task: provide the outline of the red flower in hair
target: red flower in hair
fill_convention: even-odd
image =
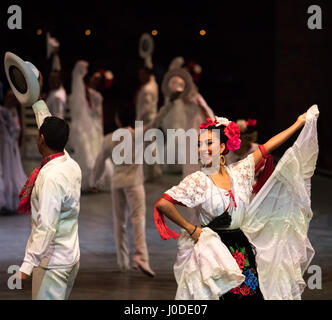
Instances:
[[[247,126],[256,126],[257,122],[257,120],[255,119],[248,119],[248,121],[246,123]]]
[[[200,129],[205,129],[209,127],[210,126],[212,126],[218,123],[217,122],[215,119],[214,121],[210,118],[206,118],[207,122],[205,122],[200,125]]]
[[[231,151],[234,151],[239,149],[241,144],[241,140],[238,138],[234,136],[230,139],[229,138],[226,144],[227,149]]]
[[[225,128],[224,132],[226,136],[230,139],[234,138],[232,137],[239,138],[240,138],[240,129],[238,125],[236,123],[232,122],[231,123],[230,122],[226,128]]]

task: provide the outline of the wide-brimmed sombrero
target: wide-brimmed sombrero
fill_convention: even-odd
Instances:
[[[144,59],[145,63],[145,66],[151,69],[153,68],[152,57],[152,56],[154,49],[154,41],[150,34],[146,33],[143,33],[139,41],[139,53],[140,57]]]
[[[169,70],[165,75],[163,78],[162,85],[162,91],[163,95],[168,97],[172,95],[176,90],[170,86],[171,79],[175,77],[179,77],[183,79],[185,83],[185,87],[179,97],[181,98],[189,96],[189,95],[195,88],[192,78],[192,77],[189,72],[182,68],[176,68],[178,69]]]
[[[6,52],[4,60],[5,70],[7,78],[9,82],[10,86],[19,102],[20,102],[22,106],[31,106],[39,99],[40,89],[38,81],[39,73],[38,69],[31,63],[27,61],[23,61],[20,57],[10,52]]]

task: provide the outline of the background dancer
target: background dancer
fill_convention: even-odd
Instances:
[[[126,271],[130,270],[129,241],[127,230],[127,221],[129,216],[132,225],[135,250],[133,257],[133,269],[139,269],[148,276],[154,277],[155,273],[151,268],[149,262],[148,250],[146,242],[145,218],[146,216],[146,204],[144,184],[143,165],[135,163],[135,155],[132,159],[128,159],[130,164],[113,164],[114,168],[112,176],[112,189],[111,193],[114,230],[117,252],[117,259],[118,265],[121,271]],[[135,145],[134,114],[132,106],[120,105],[115,116],[115,120],[118,127],[127,129],[132,143],[132,150],[134,156],[135,154]],[[105,136],[103,146],[100,153],[97,158],[94,170],[94,180],[97,181],[104,171],[106,161],[112,159],[112,153],[114,148],[122,142],[113,140],[113,134],[111,133]],[[141,127],[142,135],[147,127]],[[139,148],[143,153],[143,143]]]
[[[88,191],[93,187],[92,176],[92,172],[97,156],[101,149],[104,138],[102,120],[102,97],[100,93],[94,89],[99,87],[104,80],[104,76],[100,73],[93,74],[89,81],[89,87],[86,86],[83,79],[88,71],[88,62],[81,60],[75,64],[72,75],[72,90],[69,99],[69,105],[72,119],[71,126],[72,131],[70,140],[70,144],[74,149],[73,157],[80,165],[82,172],[82,191]],[[97,189],[110,190],[110,179],[112,167],[109,160],[105,167],[105,171],[96,185]]]
[[[61,71],[52,71],[49,76],[49,92],[46,101],[46,103],[52,115],[62,119],[66,118],[65,117],[65,111],[67,99],[67,95],[62,83],[61,75]]]
[[[161,125],[165,132],[168,129],[183,129],[186,131],[193,128],[199,131],[199,125],[208,117],[214,117],[212,110],[206,105],[197,104],[194,99],[198,93],[191,76],[184,68],[177,68],[178,64],[172,62],[169,70],[163,78],[162,89],[165,99],[165,105],[160,109],[167,114],[166,115],[161,124]],[[187,138],[186,143],[186,163],[182,165],[182,175],[183,177],[199,169],[198,165],[189,163],[190,155],[190,142]],[[183,152],[183,148],[180,147],[179,152]]]
[[[16,107],[19,103],[11,90],[8,90],[4,100],[4,106],[0,106],[0,211],[11,213],[16,213],[19,202],[19,194],[27,178],[22,165],[19,147],[19,138],[21,130]]]
[[[158,109],[158,102],[159,92],[158,85],[153,74],[153,70],[145,66],[139,67],[139,73],[138,73],[140,84],[141,84],[136,96],[136,121],[143,121],[144,124],[148,124],[150,121],[156,117]],[[158,164],[151,165],[144,163],[143,168],[144,173],[145,181],[153,180],[161,175],[162,173],[161,169]],[[145,143],[145,147],[152,143]]]

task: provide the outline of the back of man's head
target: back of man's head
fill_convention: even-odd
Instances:
[[[52,116],[44,119],[43,123],[39,130],[39,134],[44,136],[45,143],[52,151],[62,152],[64,149],[69,137],[69,126],[64,120],[57,117]]]

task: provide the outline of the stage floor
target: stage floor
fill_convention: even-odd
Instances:
[[[82,195],[79,222],[79,231],[81,254],[80,270],[72,292],[71,299],[121,299],[146,300],[165,299],[174,299],[176,288],[176,284],[173,273],[173,265],[176,257],[177,243],[172,239],[164,242],[160,237],[154,225],[153,216],[153,205],[163,192],[180,181],[180,175],[167,174],[154,183],[147,183],[145,187],[147,196],[147,237],[151,266],[157,274],[155,278],[150,278],[135,270],[124,273],[118,271],[116,260],[116,253],[113,234],[110,193],[86,194]],[[312,181],[312,205],[314,216],[310,224],[309,237],[316,253],[311,265],[318,265],[322,271],[322,289],[305,289],[302,299],[332,299],[332,199],[331,195],[332,185],[332,179],[316,175]],[[0,300],[15,299],[31,299],[31,281],[28,281],[26,287],[22,290],[8,290],[7,281],[11,274],[6,273],[10,265],[20,265],[24,256],[25,247],[30,231],[30,216],[14,215],[16,216],[0,216]],[[172,229],[178,230],[174,224],[167,222]],[[312,275],[305,273],[305,280]]]

